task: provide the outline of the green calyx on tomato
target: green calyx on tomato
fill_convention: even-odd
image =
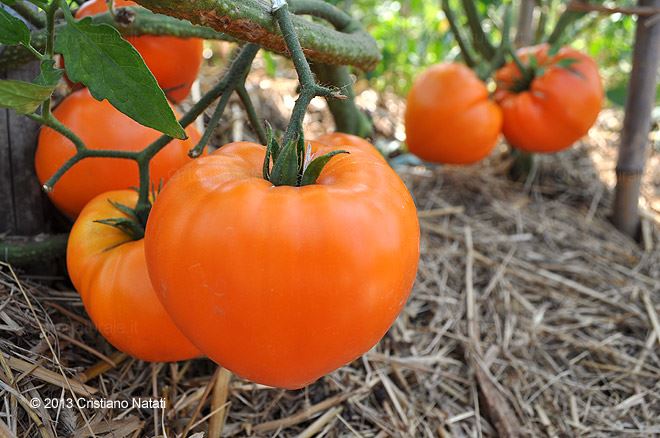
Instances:
[[[134,241],[143,239],[145,234],[146,224],[146,220],[151,210],[152,204],[163,187],[163,181],[161,180],[158,185],[152,185],[149,198],[147,201],[148,208],[143,219],[138,213],[137,206],[133,208],[118,202],[108,199],[108,202],[117,210],[126,216],[121,217],[96,220],[95,222],[105,225],[111,226],[121,231],[130,237]],[[134,191],[139,193],[138,188],[133,188]]]
[[[550,66],[541,64],[535,55],[530,55],[528,62],[525,65],[514,52],[512,52],[513,59],[521,74],[520,77],[515,80],[508,90],[514,93],[520,93],[531,89],[532,82],[538,77],[542,77]],[[580,72],[572,68],[573,65],[579,62],[579,60],[575,58],[563,58],[555,62],[553,66],[565,69],[579,76]],[[549,54],[553,56],[556,55],[556,50],[550,49]]]
[[[94,222],[113,227],[121,231],[127,235],[133,240],[140,240],[144,238],[145,231],[145,227],[140,221],[135,209],[115,201],[108,199],[108,202],[117,210],[126,216],[112,218],[95,220]]]
[[[291,141],[282,147],[276,140],[271,128],[268,125],[268,135],[269,139],[263,165],[263,178],[269,181],[275,186],[291,186],[298,187],[315,184],[322,170],[333,156],[350,152],[343,150],[335,150],[315,158],[311,160],[311,144],[306,144],[302,133],[300,133],[297,140]]]

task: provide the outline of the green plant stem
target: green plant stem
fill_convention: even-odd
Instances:
[[[469,27],[471,31],[473,39],[473,45],[482,56],[487,60],[491,60],[496,50],[489,40],[486,34],[481,26],[482,20],[474,2],[474,0],[461,0],[463,7],[465,11]]]
[[[33,56],[42,61],[46,59],[47,59],[47,57],[41,53],[30,44],[22,44],[21,46],[23,47],[30,52]]]
[[[528,181],[530,177],[535,175],[534,168],[537,164],[536,159],[536,154],[525,152],[511,146],[511,156],[514,158],[508,175],[515,181]]]
[[[199,157],[203,152],[218,125],[226,107],[234,90],[227,89],[223,94],[218,103],[207,125],[204,133],[197,145],[188,153],[193,158]]]
[[[46,11],[46,40],[45,55],[43,59],[53,59],[54,55],[55,33],[55,15],[59,8],[59,1],[53,1],[48,7]],[[51,114],[51,100],[49,97],[42,105],[42,116],[46,119],[50,118]]]
[[[46,16],[37,8],[32,4],[22,0],[20,0],[11,6],[12,9],[18,13],[27,21],[34,26],[38,28],[45,27],[46,25]]]
[[[314,63],[310,66],[317,79],[320,83],[334,87],[342,92],[346,97],[346,99],[337,99],[331,98],[327,99],[327,103],[335,123],[335,127],[337,131],[355,135],[362,137],[368,137],[372,135],[373,131],[373,126],[367,115],[356,106],[355,101],[355,96],[352,85],[352,79],[348,67],[344,66],[333,66],[324,64]]]
[[[74,145],[77,151],[81,150],[86,149],[84,142],[74,133],[64,125],[51,114],[47,115],[29,114],[26,116],[30,118],[41,124],[51,128],[64,136],[70,140]]]
[[[315,96],[334,97],[340,98],[344,97],[336,91],[325,87],[319,86],[315,81],[314,76],[308,63],[297,35],[288,8],[287,3],[283,2],[281,6],[273,11],[273,14],[277,20],[282,35],[299,78],[300,88],[300,94],[294,106],[290,120],[284,135],[282,143],[285,145],[296,138],[302,130],[302,124],[304,116],[311,101]]]
[[[446,18],[447,18],[452,33],[461,51],[461,53],[465,62],[469,67],[473,68],[477,66],[476,57],[472,49],[462,34],[455,15],[449,3],[449,0],[442,0],[441,5]]]
[[[348,14],[329,3],[311,0],[295,0],[289,2],[289,11],[298,15],[308,15],[323,19],[332,24],[335,29],[343,33],[350,33],[356,31],[362,30],[362,26],[359,21],[355,20]]]
[[[272,19],[271,2],[262,0],[243,0],[239,2],[232,0],[211,0],[195,1],[165,0],[137,0],[138,3],[154,11],[211,27],[241,40],[256,43],[269,50],[287,55],[287,45],[278,30],[277,23]],[[314,61],[335,65],[350,65],[366,70],[372,70],[381,59],[380,50],[371,36],[360,27],[356,29],[349,28],[349,32],[340,32],[321,23],[314,22],[295,15],[291,20],[307,57]],[[305,6],[303,10],[309,13],[313,10],[320,11],[315,15],[322,15],[327,19],[329,8],[336,8],[321,0],[291,0],[292,10],[299,5]]]
[[[501,40],[490,62],[486,64],[477,66],[476,70],[478,75],[481,80],[486,81],[492,76],[493,72],[503,66],[506,60],[506,56],[512,46],[511,39],[511,34],[512,14],[510,5],[506,5],[504,13],[504,18],[501,31]]]
[[[526,80],[528,79],[530,74],[530,70],[526,67],[517,54],[515,49],[509,45],[508,49],[510,56],[511,56],[514,63],[519,70],[523,79]]]
[[[92,17],[93,23],[111,25],[120,31],[124,37],[147,35],[178,36],[184,38],[190,37],[213,40],[236,42],[236,39],[207,27],[192,24],[172,17],[155,14],[143,8],[128,8],[134,13],[134,21],[128,25],[118,24],[108,12]],[[22,46],[1,46],[4,48],[0,52],[0,70],[8,70],[33,60],[33,54],[29,49]],[[32,31],[31,38],[32,45],[37,51],[45,49],[47,40],[46,29]],[[56,33],[64,24],[57,24],[55,28]]]
[[[204,39],[237,42],[236,39],[226,34],[204,26],[194,25],[187,21],[164,15],[156,14],[146,9],[139,7],[125,7],[133,16],[133,21],[129,24],[119,24],[111,14],[107,13],[97,15],[93,17],[94,23],[111,25],[119,30],[123,36],[157,35],[185,37],[194,37]]]
[[[551,45],[559,44],[564,34],[568,27],[581,18],[586,14],[585,12],[571,11],[573,10],[566,9],[560,16],[556,23],[554,28],[547,40],[547,42]]]
[[[236,90],[246,112],[251,125],[258,137],[261,144],[266,145],[268,141],[268,138],[262,121],[259,117],[249,94],[246,89],[244,82]]]
[[[238,81],[241,81],[249,69],[260,47],[255,44],[245,44],[222,79],[197,102],[179,121],[182,127],[186,127],[195,121],[213,102],[221,96]],[[154,155],[169,143],[172,139],[164,134],[140,153],[150,156]]]
[[[536,45],[545,39],[547,21],[548,19],[548,9],[543,5],[540,9],[539,16],[535,33],[534,41]]]
[[[149,198],[150,190],[150,167],[151,157],[140,157],[136,160],[138,165],[139,177],[138,200],[135,207],[135,214],[143,228],[146,228],[147,221],[151,208],[151,202]]]
[[[84,159],[91,158],[104,158],[127,159],[137,161],[138,157],[138,153],[130,151],[107,150],[85,149],[79,151],[62,165],[43,185],[43,189],[48,192],[52,191],[55,185],[67,171],[71,169],[76,164]]]
[[[57,234],[47,236],[41,240],[20,241],[13,239],[4,239],[0,240],[0,260],[15,266],[24,266],[39,262],[44,262],[65,256],[68,238],[68,234]]]

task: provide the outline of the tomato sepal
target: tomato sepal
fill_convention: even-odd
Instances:
[[[350,152],[343,150],[335,150],[315,158],[307,165],[302,177],[301,186],[315,184],[323,169],[328,162],[335,156],[341,154],[350,154]]]
[[[144,238],[144,228],[135,220],[128,218],[110,218],[106,219],[96,220],[93,222],[114,227],[128,235],[133,240],[139,240]]]
[[[336,155],[350,152],[343,150],[333,151],[312,159],[312,144],[306,143],[302,132],[298,135],[297,139],[289,142],[282,147],[274,137],[272,130],[268,124],[267,128],[269,141],[267,146],[262,170],[263,178],[269,181],[275,186],[288,186],[299,187],[314,184],[327,163]],[[271,169],[271,160],[273,164]]]

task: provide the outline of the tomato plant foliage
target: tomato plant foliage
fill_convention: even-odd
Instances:
[[[162,91],[141,57],[130,44],[126,42],[114,27],[104,24],[93,24],[91,20],[75,21],[64,1],[47,3],[34,2],[46,11],[61,4],[67,20],[56,28],[55,44],[50,53],[40,53],[31,46],[30,30],[22,20],[0,5],[0,43],[7,45],[23,45],[42,61],[42,71],[35,84],[16,81],[0,81],[0,106],[26,113],[33,113],[39,104],[49,98],[61,73],[56,70],[52,62],[53,51],[71,56],[67,68],[69,76],[89,87],[94,97],[100,100],[106,99],[121,111],[141,124],[158,130],[174,138],[185,138],[185,132],[178,123]]]

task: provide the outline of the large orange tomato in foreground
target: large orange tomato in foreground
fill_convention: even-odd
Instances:
[[[88,314],[101,334],[116,348],[142,360],[151,361],[178,361],[198,356],[199,352],[178,330],[159,301],[149,279],[144,251],[144,240],[133,240],[123,232],[113,227],[95,222],[99,220],[126,216],[110,204],[110,200],[134,208],[137,201],[137,194],[130,190],[107,192],[93,199],[83,210],[71,230],[67,251],[67,266],[70,277],[82,300]]]
[[[202,62],[203,40],[195,38],[181,38],[169,36],[162,36],[144,35],[146,36],[130,37],[126,38],[142,56],[146,64],[152,72],[161,88],[165,91],[169,99],[176,103],[181,101],[187,97],[199,71]],[[81,18],[107,12],[107,5],[106,0],[90,0],[81,6],[76,14],[76,18]],[[115,7],[137,6],[136,2],[125,0],[114,0]]]
[[[117,110],[108,101],[96,101],[86,88],[72,93],[52,112],[57,119],[81,138],[88,148],[140,151],[162,135],[158,132],[139,124]],[[56,206],[69,217],[75,218],[87,202],[99,194],[110,190],[123,189],[139,185],[138,167],[132,160],[104,158],[87,158],[72,167],[59,181],[49,195]],[[75,154],[75,148],[72,142],[52,129],[43,126],[40,134],[35,159],[36,172],[41,184],[45,183],[65,162]],[[151,162],[151,182],[158,185],[161,180],[165,181],[180,167],[189,161],[188,152],[199,141],[200,135],[192,125],[185,129],[189,137],[186,141],[174,140],[156,155]]]
[[[405,116],[405,121],[408,149],[414,154],[427,161],[450,164],[469,164],[477,162],[487,156],[496,144],[501,130],[502,118],[501,112],[497,105],[489,99],[489,94],[485,84],[466,65],[455,63],[443,63],[430,68],[417,77],[408,95]]]
[[[365,353],[384,335],[404,305],[414,282],[419,254],[419,229],[414,202],[401,180],[381,158],[356,146],[342,145],[349,153],[333,157],[314,184],[301,187],[275,186],[261,177],[265,148],[254,143],[230,143],[209,156],[198,159],[178,171],[157,198],[147,225],[145,246],[150,277],[164,305],[178,327],[205,355],[238,375],[262,384],[292,389],[306,385]],[[314,156],[338,149],[312,141]]]
[[[538,74],[527,84],[521,83],[521,72],[513,62],[506,65],[497,72],[495,77],[498,87],[495,97],[504,112],[503,133],[510,144],[519,149],[529,152],[547,153],[556,152],[568,147],[585,135],[596,120],[602,106],[603,96],[603,89],[597,66],[593,59],[574,49],[567,47],[561,49],[554,55],[549,55],[549,46],[546,44],[518,50],[518,56],[524,64],[528,64],[533,56],[536,60]]]

